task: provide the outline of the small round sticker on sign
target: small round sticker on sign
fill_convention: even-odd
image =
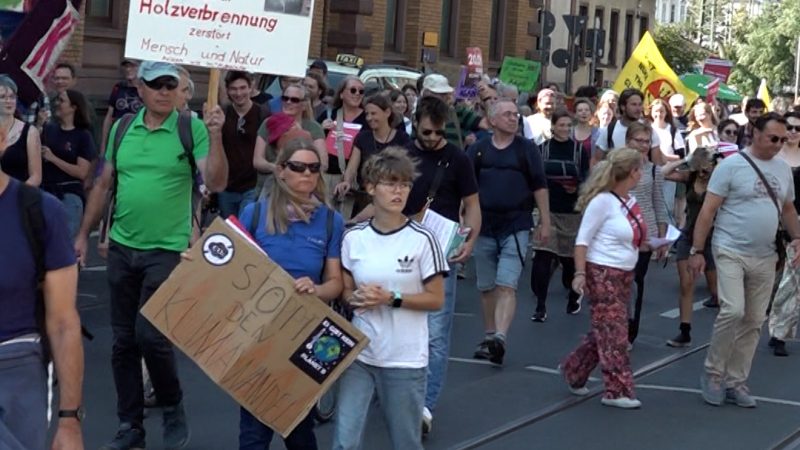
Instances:
[[[203,246],[203,255],[205,260],[210,264],[216,266],[221,266],[226,264],[231,261],[234,255],[234,247],[232,241],[227,236],[220,234],[214,234],[205,239]]]

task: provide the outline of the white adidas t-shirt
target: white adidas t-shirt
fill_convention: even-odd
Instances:
[[[398,291],[405,295],[423,293],[425,282],[437,274],[445,274],[449,269],[437,240],[430,231],[414,221],[410,221],[402,228],[389,234],[383,234],[372,227],[370,220],[358,224],[346,232],[343,238],[341,258],[342,265],[353,277],[357,287],[366,284],[377,284],[389,291]],[[357,358],[364,363],[383,368],[422,368],[428,365],[428,312],[382,306],[376,308],[356,310],[352,323],[370,339],[369,344]]]

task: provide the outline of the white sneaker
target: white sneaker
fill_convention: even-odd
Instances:
[[[433,419],[431,411],[425,406],[423,410],[422,431],[422,435],[426,435],[430,433],[432,429],[432,419]]]
[[[623,409],[636,409],[641,407],[642,403],[637,399],[633,399],[626,397],[622,397],[614,399],[604,398],[601,399],[601,403],[606,406],[616,407]]]
[[[588,388],[585,385],[581,387],[573,387],[568,381],[564,373],[561,368],[561,365],[558,365],[557,370],[562,376],[567,386],[569,391],[574,395],[579,396],[587,396],[590,392]]]

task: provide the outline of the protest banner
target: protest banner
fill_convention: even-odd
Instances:
[[[479,47],[469,47],[467,50],[467,65],[462,67],[460,80],[456,90],[456,97],[462,99],[470,99],[478,96],[478,85],[483,75],[483,69],[482,52]]]
[[[536,61],[526,60],[527,59],[506,56],[503,61],[499,78],[502,82],[516,86],[522,92],[531,92],[535,89],[538,82],[541,70],[541,63]]]
[[[630,58],[626,63],[614,84],[613,89],[618,92],[631,88],[639,89],[645,96],[644,101],[645,107],[649,107],[650,103],[656,99],[667,99],[674,94],[679,93],[685,96],[687,106],[692,104],[698,97],[696,93],[685,86],[664,59],[650,33],[646,31]]]
[[[302,77],[306,69],[314,0],[131,0],[130,4],[125,53],[126,57],[139,59],[164,61],[186,65]]]
[[[190,260],[182,261],[141,310],[142,315],[189,357],[217,384],[257,418],[285,437],[305,418],[317,400],[355,359],[368,342],[365,336],[315,296],[296,293],[293,279],[241,232],[218,218],[189,251]]]
[[[707,58],[704,64],[703,70],[703,74],[717,78],[722,82],[727,83],[733,66],[732,62],[728,60],[716,58]]]

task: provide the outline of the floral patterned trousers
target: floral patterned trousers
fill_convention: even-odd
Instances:
[[[797,329],[800,318],[800,268],[793,267],[788,263],[794,256],[794,250],[791,248],[787,248],[787,262],[784,266],[783,274],[777,291],[774,297],[771,311],[769,319],[769,326],[770,336],[780,340],[793,339],[796,335]]]
[[[584,292],[590,303],[591,309],[591,329],[579,347],[570,354],[562,364],[562,369],[569,384],[575,387],[581,387],[585,385],[591,373],[599,363],[601,367],[606,390],[605,397],[610,399],[622,397],[635,398],[633,376],[631,369],[628,350],[628,325],[627,308],[631,293],[634,271],[627,271],[591,263],[586,263],[586,281]]]

